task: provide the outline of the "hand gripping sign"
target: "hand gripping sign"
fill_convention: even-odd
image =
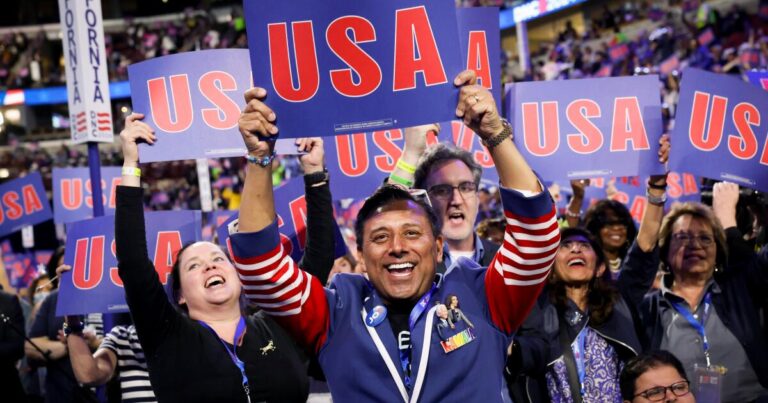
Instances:
[[[357,1],[335,0],[318,1],[308,0],[263,0],[244,2],[244,8],[253,73],[254,83],[267,89],[268,95],[265,102],[277,113],[281,138],[291,138],[312,135],[330,135],[414,126],[453,118],[457,92],[452,80],[462,69],[457,43],[458,37],[455,6],[453,0],[361,0]]]
[[[687,171],[697,175],[720,180],[728,180],[744,186],[764,191],[768,190],[768,116],[768,92],[729,76],[689,68],[684,70],[675,126],[672,135],[674,150],[670,156],[670,169]]]
[[[10,181],[0,185],[0,237],[19,231],[23,227],[40,223],[52,219],[52,212],[45,192],[40,174],[36,172],[24,177]]]
[[[60,293],[56,312],[57,316],[95,313],[112,313],[128,311],[121,279],[118,274],[114,236],[114,216],[105,216],[77,222],[68,225],[65,259],[65,264],[72,266],[72,270],[63,274],[60,280]],[[178,251],[186,244],[200,239],[201,216],[199,211],[166,211],[162,212],[147,212],[145,218],[146,234],[148,253],[163,284],[167,282]]]
[[[598,176],[623,176],[657,174],[662,169],[657,160],[658,139],[662,133],[662,124],[658,76],[644,76],[515,83],[514,141],[531,166],[544,178],[552,180],[565,179],[580,179]]]
[[[65,223],[83,220],[93,217],[93,202],[89,168],[53,168],[53,190],[54,222],[59,223]],[[114,215],[116,188],[121,183],[122,175],[120,167],[101,167],[101,187],[103,191],[102,202],[105,215]]]

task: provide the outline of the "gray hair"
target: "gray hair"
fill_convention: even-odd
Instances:
[[[428,177],[437,165],[446,161],[455,160],[460,160],[469,168],[473,175],[475,184],[479,186],[482,174],[482,169],[479,164],[475,161],[471,153],[454,145],[441,142],[429,147],[420,158],[415,172],[414,187],[424,189]]]

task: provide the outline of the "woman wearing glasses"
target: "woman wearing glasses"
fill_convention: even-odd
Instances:
[[[761,397],[768,398],[768,342],[760,323],[758,307],[765,303],[768,289],[768,252],[764,249],[759,256],[752,252],[744,252],[743,241],[735,220],[739,192],[737,184],[717,183],[713,191],[713,209],[698,203],[687,203],[675,206],[664,218],[660,232],[659,251],[661,262],[669,273],[664,276],[661,289],[646,295],[648,283],[653,279],[658,266],[647,256],[633,259],[631,253],[618,284],[626,293],[628,301],[637,307],[645,332],[645,342],[649,348],[668,350],[678,357],[695,382],[701,375],[710,380],[714,376],[721,387],[719,391],[694,390],[698,398],[719,393],[721,402],[751,402]],[[742,252],[728,256],[728,249]]]
[[[641,354],[629,361],[621,373],[620,380],[622,397],[626,403],[663,402],[691,403],[696,401],[694,396],[690,391],[690,384],[682,364],[673,354],[663,350],[658,350]]]

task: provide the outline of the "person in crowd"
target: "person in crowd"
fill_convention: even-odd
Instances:
[[[328,281],[324,283],[329,286],[336,274],[342,273],[346,273],[363,274],[360,270],[360,266],[354,257],[351,253],[347,253],[347,254],[336,259],[335,259],[331,270],[328,277]]]
[[[120,383],[121,402],[157,402],[150,381],[144,353],[133,325],[125,326],[120,325],[113,327],[107,335],[102,339],[96,352],[92,354],[91,347],[94,343],[92,333],[85,332],[81,317],[65,317],[66,330],[65,334],[66,344],[70,361],[75,377],[80,384],[91,386],[97,386],[104,385],[117,375]],[[62,265],[57,268],[56,273],[59,278],[63,272],[72,270],[70,265]]]
[[[593,233],[581,228],[564,228],[547,289],[539,299],[544,329],[549,338],[549,356],[543,365],[529,372],[524,382],[526,401],[589,402],[593,401],[620,402],[621,396],[618,381],[619,372],[624,364],[641,351],[641,344],[630,307],[612,284],[604,280],[602,274],[606,270],[603,250]],[[641,229],[632,247],[648,251],[654,250],[663,213],[666,174],[650,177],[648,184],[649,203],[641,223]],[[663,135],[659,143],[659,163],[666,163],[669,153],[669,138]]]
[[[633,219],[625,205],[615,200],[603,199],[591,206],[584,216],[583,226],[596,237],[604,254],[607,270],[605,274],[606,280],[615,282],[618,277],[622,262],[626,255],[630,245],[634,242],[637,232]],[[578,226],[584,197],[584,187],[589,185],[589,180],[574,180],[570,182],[574,193],[566,210],[566,216],[569,226],[574,227]]]
[[[25,393],[16,366],[18,362],[24,355],[24,344],[25,330],[23,313],[17,296],[0,290],[0,378],[4,387],[0,391],[0,396],[10,402],[21,402],[25,400]]]
[[[482,169],[471,154],[465,150],[450,144],[440,143],[427,147],[427,136],[429,131],[440,132],[439,125],[427,125],[408,129],[405,133],[405,145],[403,153],[389,179],[390,183],[426,190],[433,208],[440,217],[444,242],[443,259],[436,267],[437,273],[443,273],[462,257],[471,260],[483,267],[487,267],[499,250],[502,242],[494,243],[476,234],[475,229],[480,203],[479,191]],[[517,374],[545,364],[542,360],[548,355],[547,340],[539,325],[539,308],[535,305],[516,333],[510,353],[515,353],[514,361],[519,364],[514,368]],[[515,388],[514,382],[510,382],[510,392],[516,399],[520,392]],[[505,232],[506,220],[502,217],[501,230],[501,240]]]
[[[651,252],[637,251],[636,256],[631,250],[619,280],[619,286],[641,317],[645,348],[670,350],[684,364],[685,372],[697,378],[696,366],[721,373],[721,402],[749,402],[759,398],[766,398],[768,383],[768,344],[757,308],[766,302],[768,283],[768,250],[764,249],[758,254],[743,247],[745,241],[736,226],[736,210],[739,194],[738,185],[722,182],[714,185],[712,208],[699,203],[690,202],[676,205],[663,219],[658,242],[658,258]],[[668,274],[663,277],[661,288],[645,295],[657,271],[659,257]],[[728,255],[729,249],[740,253]]]
[[[670,352],[663,350],[656,350],[642,353],[628,361],[621,373],[619,380],[623,402],[628,403],[663,402],[692,403],[696,401],[690,389],[690,383],[682,363]]]
[[[275,318],[312,353],[318,356],[335,400],[424,401],[454,400],[503,401],[506,387],[500,375],[511,336],[526,316],[547,276],[559,237],[553,202],[509,138],[512,129],[500,119],[490,92],[477,84],[474,72],[464,71],[453,82],[461,87],[456,112],[485,142],[499,173],[502,195],[509,219],[507,230],[508,239],[487,270],[463,258],[443,277],[435,277],[435,267],[442,257],[444,247],[438,217],[424,200],[399,186],[385,185],[368,198],[358,214],[356,225],[357,247],[368,277],[338,274],[329,289],[297,268],[279,244],[270,176],[271,143],[258,138],[278,133],[275,113],[261,101],[267,94],[263,88],[253,88],[246,93],[247,104],[238,124],[253,163],[248,164],[239,221],[230,225],[230,247],[241,278],[265,281],[271,288],[246,290],[246,296]],[[439,343],[436,327],[435,302],[452,293],[461,299],[463,312],[474,324],[473,338],[457,343]],[[520,253],[512,245],[522,237],[526,238],[526,249]],[[370,356],[373,349],[379,356]]]
[[[53,280],[46,274],[41,274],[31,281],[28,290],[27,296],[30,308],[27,318],[30,326],[32,321],[43,302],[54,288]]]
[[[45,402],[90,402],[95,401],[96,397],[92,390],[79,385],[74,375],[72,367],[68,358],[68,351],[63,330],[64,318],[56,315],[56,308],[58,300],[58,279],[55,268],[63,264],[64,248],[59,248],[51,257],[46,266],[46,271],[54,288],[40,306],[34,318],[29,334],[31,342],[25,342],[25,353],[30,365],[43,365],[45,369]],[[100,340],[103,335],[103,322],[100,314],[86,316],[83,326],[88,328],[90,347],[92,351],[98,347]]]
[[[478,223],[476,230],[477,235],[482,239],[486,240],[494,244],[500,245],[503,241],[505,222],[505,220],[502,216],[497,218],[488,218]]]
[[[191,402],[306,401],[308,392],[308,381],[305,361],[288,334],[271,319],[260,315],[245,317],[240,297],[243,287],[226,253],[216,245],[208,242],[198,242],[187,245],[178,251],[169,279],[170,301],[147,254],[137,141],[153,144],[156,138],[148,125],[140,121],[142,114],[132,114],[126,118],[126,128],[120,133],[124,159],[122,185],[117,188],[115,227],[115,236],[119,275],[123,282],[127,301],[150,371],[150,380],[158,400]],[[253,279],[245,279],[245,287],[254,287]]]

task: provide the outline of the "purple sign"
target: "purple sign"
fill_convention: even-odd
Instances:
[[[145,114],[144,121],[154,129],[159,140],[153,145],[140,144],[140,158],[142,163],[160,161],[239,156],[245,155],[246,150],[237,127],[241,110],[244,105],[243,93],[251,87],[249,58],[245,49],[219,49],[182,53],[152,59],[128,66],[133,110]]]
[[[34,172],[26,176],[10,181],[0,185],[0,237],[19,231],[24,226],[33,225],[43,222],[52,218],[52,211],[39,173]]]
[[[585,201],[584,210],[598,201],[607,198],[610,193],[610,199],[618,201],[625,205],[636,223],[639,224],[647,207],[646,186],[649,177],[633,177],[612,178],[608,180],[601,178],[593,178],[589,187],[585,188]],[[700,201],[700,184],[696,177],[689,173],[681,173],[672,171],[667,178],[667,195],[668,201],[666,205],[667,209],[676,203],[691,201]]]
[[[681,171],[685,170],[697,175],[720,180],[727,180],[748,187],[764,191],[768,190],[768,145],[765,140],[768,129],[768,116],[761,118],[761,112],[768,112],[768,92],[727,75],[717,74],[689,68],[684,71],[675,125],[672,135],[674,150],[670,156],[670,169]]]
[[[12,252],[10,247],[10,243],[3,243],[2,259],[10,285],[15,289],[19,290],[27,288],[34,279],[40,274],[41,270],[44,272],[44,268],[54,251],[48,250],[27,250],[26,252],[17,254]]]
[[[755,85],[765,90],[768,90],[768,71],[748,71],[747,75],[751,84]]]
[[[93,217],[93,208],[92,191],[89,168],[53,168],[53,192],[54,222],[59,223],[65,223],[83,220]],[[101,167],[101,175],[102,203],[105,215],[114,215],[116,187],[121,183],[122,176],[120,167]]]
[[[379,187],[394,168],[402,153],[404,142],[404,131],[399,129],[336,136],[325,144],[327,166],[331,179],[331,190],[335,199],[354,198],[366,198]],[[441,133],[437,139],[430,135],[426,144],[432,145],[439,141],[450,142],[471,153],[475,160],[483,169],[483,180],[492,186],[498,185],[498,176],[493,161],[475,133],[458,121],[441,123]]]
[[[363,1],[262,0],[244,2],[244,8],[254,83],[268,90],[266,102],[277,114],[282,138],[291,138],[318,135],[330,136],[338,134],[405,127],[453,119],[457,91],[452,80],[462,69],[461,57],[456,44],[459,39],[455,6],[452,0],[425,1],[421,0]]]
[[[307,205],[303,180],[296,178],[274,190],[275,206],[282,245],[291,256],[297,262],[302,258],[306,244],[306,227]],[[335,243],[335,257],[344,256],[347,252],[347,248],[338,226],[334,221]],[[238,217],[238,213],[236,212],[219,227],[217,231],[219,244],[226,247],[226,242],[228,238],[228,225]]]
[[[662,168],[657,161],[657,144],[662,132],[662,123],[658,77],[653,75],[645,76],[551,81],[543,82],[523,82],[515,84],[514,141],[531,166],[545,179],[578,179],[599,176],[620,176],[661,173]]]
[[[72,266],[72,270],[63,274],[60,280],[60,294],[56,312],[57,316],[92,313],[112,313],[128,311],[122,283],[118,273],[114,239],[114,217],[105,216],[77,222],[68,225],[66,248],[64,263]],[[185,244],[200,240],[201,215],[199,211],[165,211],[163,212],[147,212],[145,218],[148,253],[163,284],[167,282],[177,253]]]
[[[474,70],[478,78],[478,83],[491,91],[497,103],[497,110],[502,111],[502,96],[501,65],[498,58],[498,53],[501,48],[500,39],[499,16],[499,9],[495,7],[472,7],[470,8],[460,8],[456,9],[460,42],[465,69]]]

